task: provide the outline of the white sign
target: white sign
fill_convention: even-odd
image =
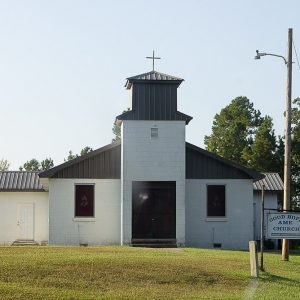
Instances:
[[[284,212],[280,213],[276,212],[277,213],[268,213],[267,222],[267,238],[272,239],[300,239],[300,213],[292,213]]]

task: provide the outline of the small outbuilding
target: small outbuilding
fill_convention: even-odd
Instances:
[[[0,172],[0,245],[23,244],[40,244],[48,242],[48,192],[45,191],[42,186],[39,179],[38,172],[8,171]]]

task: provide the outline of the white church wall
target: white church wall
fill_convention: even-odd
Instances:
[[[254,239],[259,241],[260,237],[260,225],[261,219],[260,221],[261,215],[261,191],[254,191],[253,195],[254,215],[254,225],[255,229],[254,234]],[[275,192],[265,191],[264,206],[266,208],[275,209],[279,208],[278,207],[277,193]],[[267,211],[265,211],[265,223],[266,225],[267,215]]]
[[[228,180],[222,179],[218,180],[206,179],[188,179],[186,182],[186,245],[190,247],[198,247],[211,248],[216,244],[221,244],[223,249],[248,249],[248,241],[253,239],[253,185],[252,180]],[[207,217],[207,185],[212,184],[225,185],[225,193],[226,217],[210,218]]]
[[[0,214],[0,245],[11,245],[15,241],[20,238],[20,217],[18,212],[19,208],[22,204],[28,204],[32,205],[33,211],[33,238],[36,242],[40,243],[48,240],[48,192],[0,192],[0,207],[1,205]]]
[[[50,218],[49,227],[49,243],[52,245],[77,245],[82,244],[97,245],[120,244],[120,179],[50,179],[49,186],[49,214]],[[75,218],[75,184],[95,184],[94,212],[95,218],[90,218],[83,217],[79,218]]]
[[[132,121],[127,120],[122,122],[122,131],[121,176],[122,222],[122,244],[131,244],[132,222],[132,181],[176,181],[176,236],[178,244],[185,244],[185,121]],[[158,138],[151,139],[151,128],[158,128]]]

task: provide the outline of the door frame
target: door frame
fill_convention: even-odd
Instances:
[[[17,239],[15,240],[34,240],[35,236],[35,203],[33,202],[17,202],[17,216],[16,220],[17,224]],[[22,205],[31,205],[32,209],[32,228],[31,230],[32,234],[32,238],[22,238],[21,235],[21,223],[20,225],[21,217],[21,209]]]
[[[156,181],[158,180],[152,181],[148,180],[146,181],[134,180],[136,181],[132,181],[132,188],[131,201],[132,201],[131,210],[132,214],[131,219],[131,238],[135,240],[165,240],[176,239],[176,226],[176,211],[177,203],[176,198],[177,200],[176,193],[177,182],[175,181]],[[133,198],[135,193],[134,188],[134,186],[136,183],[147,186],[147,184],[150,184],[150,188],[151,188],[151,184],[155,185],[156,184],[165,183],[167,187],[168,183],[171,187],[172,184],[172,192],[174,192],[174,200],[173,198],[174,204],[174,213],[173,211],[174,224],[171,224],[174,226],[173,231],[175,231],[169,235],[171,236],[165,238],[149,237],[137,238],[134,234],[134,209],[133,204],[134,200]]]

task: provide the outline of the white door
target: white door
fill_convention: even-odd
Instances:
[[[32,203],[21,203],[23,204],[18,204],[18,218],[17,222],[18,228],[18,239],[23,240],[33,240],[34,238],[34,204]]]

